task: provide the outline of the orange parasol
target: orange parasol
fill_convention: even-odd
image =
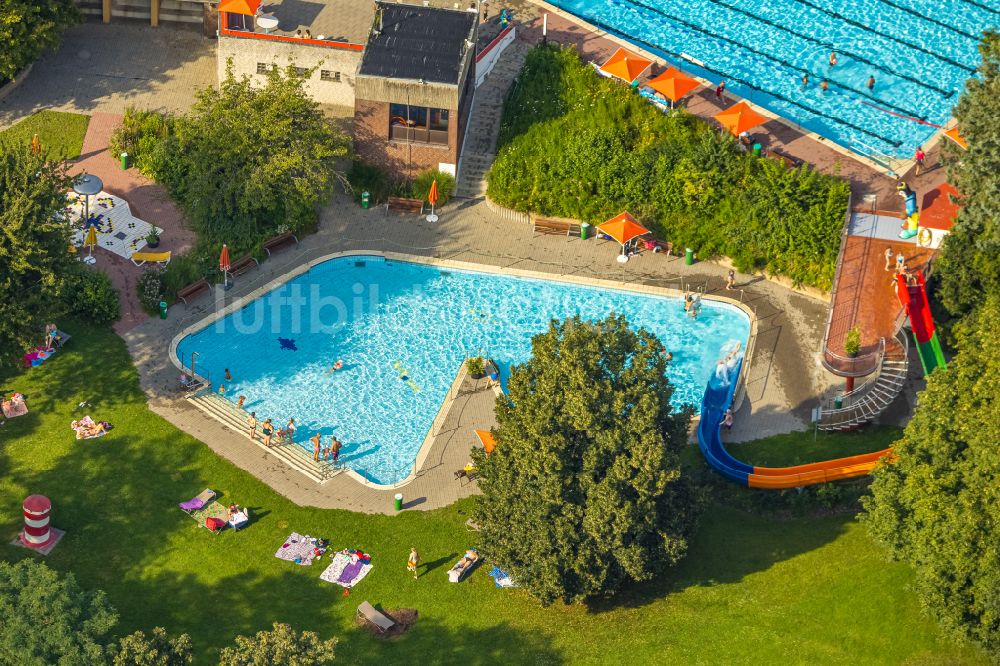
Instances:
[[[37,155],[41,155],[42,145],[40,139],[37,133],[35,133],[31,141],[31,149],[33,154]]]
[[[597,231],[611,237],[622,245],[622,251],[624,255],[626,245],[632,240],[640,236],[650,233],[650,231],[638,223],[632,215],[627,211],[621,213],[613,218],[598,226]]]
[[[218,11],[245,15],[250,16],[255,16],[263,0],[222,0],[219,5]]]
[[[738,135],[766,122],[768,118],[754,111],[745,101],[741,101],[733,106],[715,115],[714,118],[727,129],[735,135]]]
[[[651,66],[652,61],[632,53],[620,47],[600,68],[601,71],[624,80],[631,85],[645,70]]]
[[[228,248],[226,244],[224,244],[221,253],[219,261],[220,272],[223,272],[224,278],[224,287],[228,287],[228,272],[231,268],[230,258]]]
[[[479,439],[483,446],[487,455],[491,454],[495,447],[496,443],[491,431],[485,430],[475,430],[475,433]]]
[[[956,126],[951,129],[944,132],[944,135],[953,141],[962,148],[968,150],[968,142],[959,132],[958,126]]]
[[[434,213],[434,208],[439,198],[437,180],[432,181],[432,185],[428,194],[428,201],[431,205],[431,212],[426,218],[428,222],[436,222],[440,218]]]
[[[648,82],[647,85],[654,90],[662,94],[674,103],[678,101],[702,84],[695,79],[686,75],[674,68],[670,67],[661,74]]]

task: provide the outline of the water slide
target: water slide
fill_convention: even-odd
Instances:
[[[925,280],[922,271],[917,271],[917,283],[908,285],[904,275],[897,275],[897,295],[909,318],[918,353],[925,375],[929,374],[937,367],[945,368],[946,364],[933,321],[926,295],[925,286]]]
[[[890,453],[890,449],[843,458],[791,467],[777,468],[758,467],[746,464],[729,454],[721,440],[721,430],[725,413],[731,406],[742,364],[742,359],[730,370],[730,379],[725,381],[717,374],[710,379],[703,398],[700,421],[697,431],[699,446],[709,466],[728,479],[745,486],[757,488],[793,488],[868,475],[880,459]]]

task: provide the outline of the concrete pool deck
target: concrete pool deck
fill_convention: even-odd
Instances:
[[[522,270],[569,278],[609,280],[633,286],[700,290],[744,302],[755,314],[758,328],[746,385],[746,398],[737,414],[730,441],[743,441],[808,428],[811,410],[832,387],[834,379],[821,369],[818,355],[828,302],[793,291],[759,276],[738,276],[736,292],[724,290],[726,267],[705,261],[686,267],[682,258],[645,253],[623,265],[615,262],[619,247],[608,242],[532,234],[532,226],[504,219],[479,199],[450,204],[441,210],[441,221],[432,225],[419,216],[386,215],[382,208],[364,211],[343,197],[323,212],[319,233],[305,238],[297,247],[278,254],[238,279],[231,291],[217,294],[221,307],[248,295],[309,262],[333,253],[354,251],[397,253],[515,271]],[[250,443],[244,433],[235,432],[201,412],[178,393],[177,370],[167,355],[170,342],[178,333],[213,313],[218,303],[207,295],[188,306],[174,305],[167,320],[149,319],[124,334],[152,410],[205,443],[218,454],[251,473],[300,505],[392,514],[392,496],[400,490],[362,485],[344,473],[320,485]],[[475,483],[460,484],[452,474],[467,463],[469,450],[477,443],[473,429],[494,426],[493,393],[463,382],[453,403],[442,419],[439,433],[416,477],[401,489],[406,507],[432,510],[478,491]]]

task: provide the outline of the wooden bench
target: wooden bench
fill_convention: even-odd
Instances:
[[[771,149],[767,151],[765,156],[780,163],[787,168],[794,168],[799,166],[802,162],[798,159],[784,154],[775,150]]]
[[[199,294],[202,291],[211,291],[211,284],[204,278],[177,291],[177,298],[187,305],[189,301],[186,299],[192,298]]]
[[[395,626],[396,622],[384,614],[374,608],[369,602],[365,601],[357,608],[357,616],[376,627],[380,632],[384,632],[389,629]]]
[[[424,206],[423,200],[398,197],[389,197],[385,205],[386,209],[386,216],[390,210],[401,212],[417,214],[423,214]]]
[[[274,237],[264,242],[263,247],[269,258],[272,254],[272,250],[277,250],[293,243],[297,245],[299,241],[293,233],[289,232]]]
[[[259,262],[255,258],[250,255],[246,255],[239,259],[234,263],[232,265],[229,272],[233,277],[238,276],[248,271],[253,267],[259,266]]]
[[[579,236],[580,232],[580,223],[573,220],[538,217],[533,219],[533,231],[540,234],[553,235]]]

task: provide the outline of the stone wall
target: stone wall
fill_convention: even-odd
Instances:
[[[253,80],[263,84],[265,76],[258,73],[258,62],[283,68],[290,64],[303,68],[315,68],[306,82],[305,89],[318,103],[353,107],[355,99],[354,84],[362,53],[361,51],[250,38],[243,38],[221,35],[218,41],[217,56],[218,76],[220,81],[224,79],[229,59],[232,59],[234,73],[238,78],[246,74]],[[339,74],[339,80],[323,80],[323,71]]]

